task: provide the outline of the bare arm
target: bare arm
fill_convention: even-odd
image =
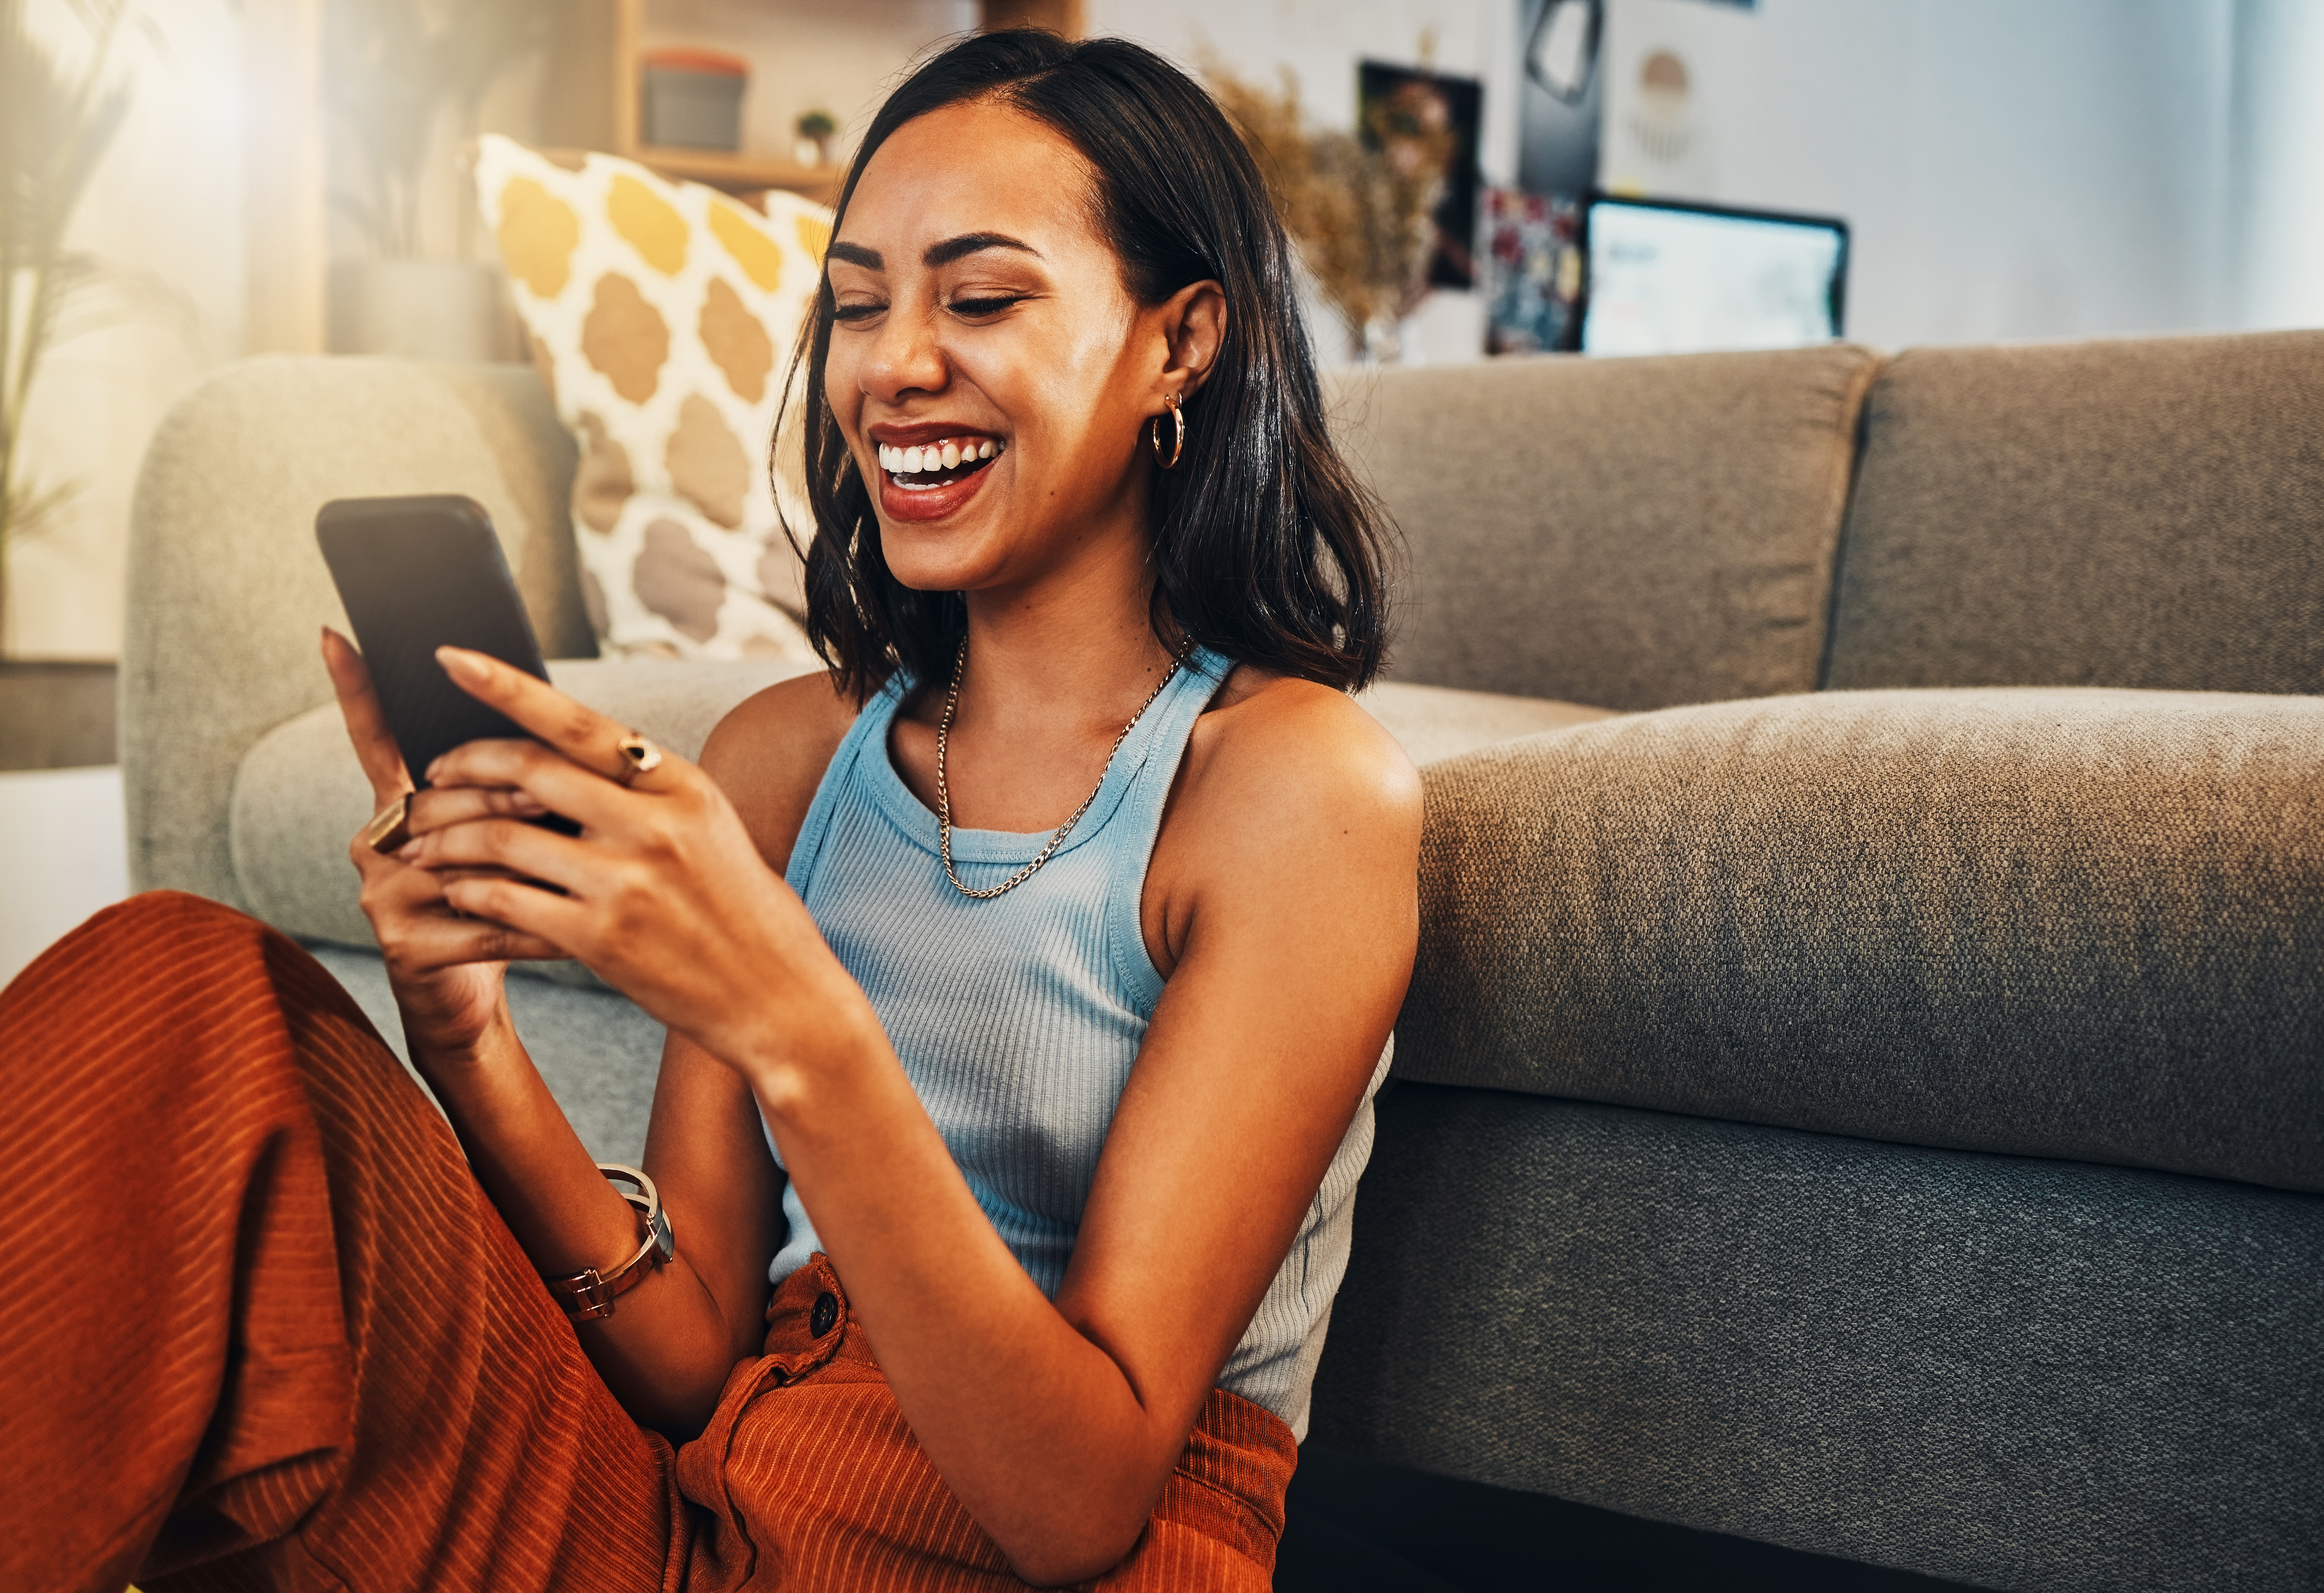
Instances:
[[[427,871],[355,841],[350,848],[401,1010],[412,1060],[442,1104],[482,1185],[535,1266],[547,1275],[613,1267],[635,1252],[639,1237],[633,1211],[599,1172],[514,1032],[502,986],[507,959],[561,957],[558,947],[449,911],[444,889],[469,874]],[[701,1428],[735,1359],[756,1352],[779,1220],[779,1179],[743,1083],[680,1034],[672,1033],[665,1053],[646,1155],[677,1231],[676,1260],[622,1295],[614,1317],[576,1326],[584,1348],[633,1418],[682,1439]],[[343,639],[327,632],[323,649],[351,737],[382,807],[411,788],[360,657]],[[512,788],[447,787],[414,797],[411,827],[420,835],[486,816],[529,817],[544,810]],[[756,809],[786,853],[807,799],[761,785]],[[786,767],[802,767],[820,742],[827,762],[831,714],[811,703]]]
[[[1222,1362],[1248,1322],[1336,1147],[1399,1005],[1416,938],[1417,778],[1381,731],[1338,695],[1296,684],[1231,710],[1245,716],[1183,781],[1156,868],[1174,873],[1158,929],[1171,978],[1109,1137],[1066,1283],[1055,1304],[1043,1298],[981,1212],[862,996],[781,881],[737,865],[745,827],[699,772],[672,762],[633,793],[615,791],[543,747],[478,743],[447,760],[449,779],[517,787],[591,828],[586,842],[489,818],[428,837],[419,856],[438,869],[499,867],[558,884],[562,896],[474,873],[446,887],[452,903],[576,954],[751,1085],[917,1435],[946,1481],[1028,1580],[1067,1582],[1113,1564],[1134,1543]],[[579,760],[619,732],[526,676],[487,666],[463,683]]]
[[[1215,1380],[1279,1265],[1367,1084],[1401,1002],[1416,940],[1417,779],[1382,732],[1323,688],[1294,688],[1332,700],[1256,703],[1207,759],[1193,754],[1154,862],[1148,938],[1169,979],[1107,1139],[1065,1283],[1052,1306],[1013,1264],[1002,1266],[982,1249],[964,1266],[956,1234],[970,1214],[921,1215],[949,1192],[933,1176],[912,1185],[819,1137],[842,1115],[802,1109],[776,1122],[786,1153],[918,1437],[946,1480],[1030,1581],[1070,1581],[1115,1563],[1134,1543]]]

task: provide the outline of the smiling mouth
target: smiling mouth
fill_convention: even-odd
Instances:
[[[962,480],[988,466],[1006,449],[1006,444],[991,438],[961,437],[918,447],[902,448],[883,444],[877,449],[881,468],[893,486],[905,492],[930,491]]]

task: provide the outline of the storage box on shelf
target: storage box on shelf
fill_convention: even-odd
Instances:
[[[788,131],[797,116],[816,107],[835,113],[844,127],[922,47],[945,35],[954,24],[950,5],[892,0],[879,5],[837,7],[810,0],[691,0],[686,5],[658,5],[651,0],[570,0],[552,52],[549,129],[546,142],[565,153],[598,150],[635,159],[667,177],[699,181],[736,193],[782,188],[831,204],[844,171],[837,164],[800,164]],[[753,94],[790,60],[802,36],[812,36],[821,61],[846,67],[840,88],[816,88],[815,103],[775,107],[785,132],[779,143],[769,134],[754,145],[746,132],[734,148],[715,148],[659,139],[643,105],[650,56],[686,45],[753,60]],[[1081,30],[1079,0],[982,0],[977,15],[982,28],[1034,24],[1073,37]],[[834,92],[844,97],[851,82],[867,97],[863,106],[830,103]]]

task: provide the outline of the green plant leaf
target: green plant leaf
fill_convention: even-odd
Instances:
[[[69,479],[37,491],[28,484],[11,490],[0,503],[0,548],[14,537],[38,535],[56,515],[78,496],[85,485],[78,479]]]

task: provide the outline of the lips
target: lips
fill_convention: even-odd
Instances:
[[[962,432],[940,424],[925,423],[910,427],[880,427],[872,433],[879,455],[881,505],[891,519],[918,522],[939,519],[952,513],[974,495],[991,465],[1008,451],[1005,441],[981,434]]]

